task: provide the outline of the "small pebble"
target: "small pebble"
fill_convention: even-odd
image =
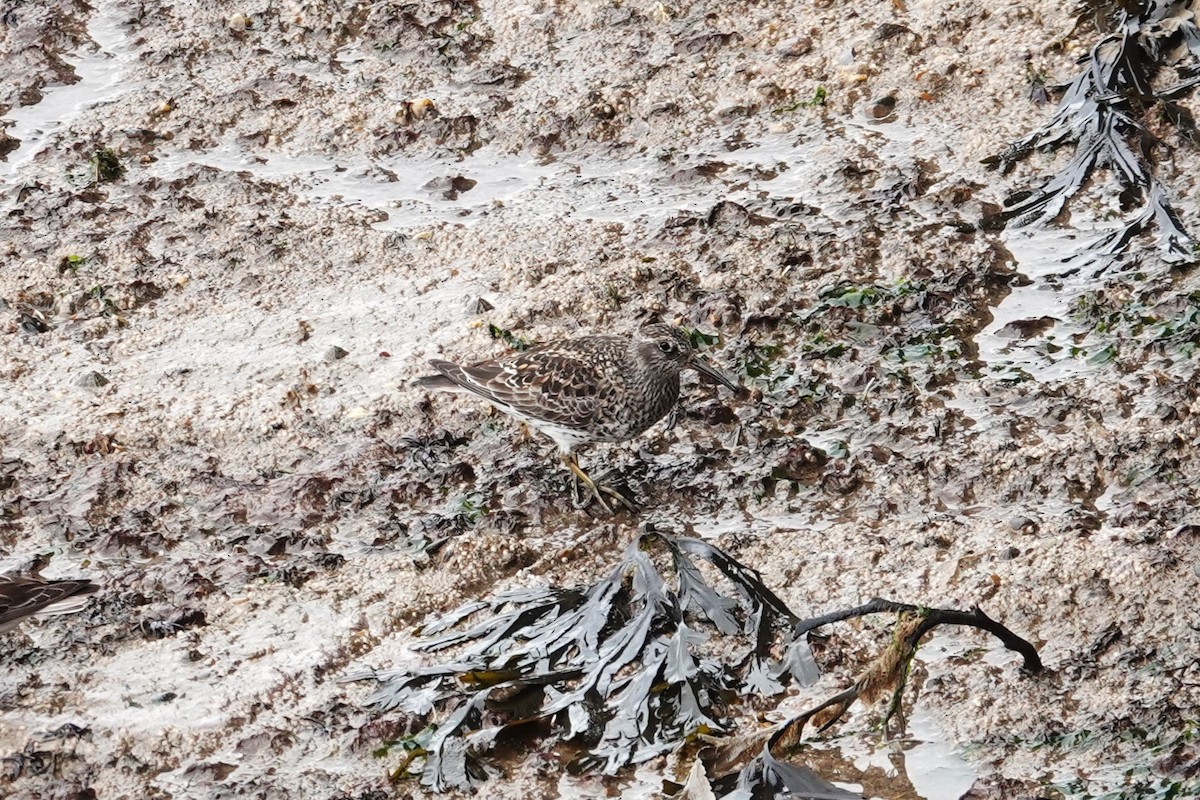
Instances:
[[[790,39],[778,45],[775,51],[780,55],[786,58],[798,58],[808,54],[813,48],[813,43],[810,37],[800,37],[798,38]]]
[[[894,96],[889,95],[872,102],[869,108],[869,115],[874,119],[879,120],[887,118],[894,114],[897,102]]]
[[[435,110],[435,106],[432,100],[428,98],[417,98],[409,103],[410,112],[415,119],[423,119],[426,115]]]

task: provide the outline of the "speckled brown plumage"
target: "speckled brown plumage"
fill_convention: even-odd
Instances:
[[[519,353],[467,366],[439,360],[429,362],[440,374],[419,379],[418,386],[475,394],[547,435],[557,443],[566,464],[595,492],[596,486],[576,464],[572,454],[577,447],[592,442],[620,442],[635,438],[665,416],[678,402],[680,371],[692,367],[736,392],[739,388],[696,354],[685,331],[666,325],[649,325],[632,336],[598,335],[555,341]]]
[[[38,614],[70,613],[81,609],[86,602],[85,596],[96,591],[98,587],[89,580],[45,580],[23,577],[0,577],[0,632],[10,630],[27,617]]]

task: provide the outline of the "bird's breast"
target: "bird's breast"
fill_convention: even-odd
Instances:
[[[679,384],[678,375],[664,375],[645,378],[614,382],[611,388],[611,395],[602,399],[600,406],[600,427],[604,430],[602,440],[616,442],[635,438],[665,416],[677,402],[679,394]]]

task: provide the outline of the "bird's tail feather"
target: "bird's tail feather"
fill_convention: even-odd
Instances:
[[[429,365],[438,370],[439,374],[426,376],[416,379],[415,385],[428,389],[451,390],[463,390],[468,381],[460,366],[452,362],[434,359],[429,361]]]
[[[448,377],[443,374],[425,376],[417,379],[413,384],[423,388],[431,389],[450,390],[462,388]]]

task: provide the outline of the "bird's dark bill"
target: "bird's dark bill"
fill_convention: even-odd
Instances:
[[[695,369],[702,375],[719,384],[724,386],[738,395],[744,390],[730,378],[722,372],[702,358],[698,356],[694,356],[691,361],[691,366]]]

